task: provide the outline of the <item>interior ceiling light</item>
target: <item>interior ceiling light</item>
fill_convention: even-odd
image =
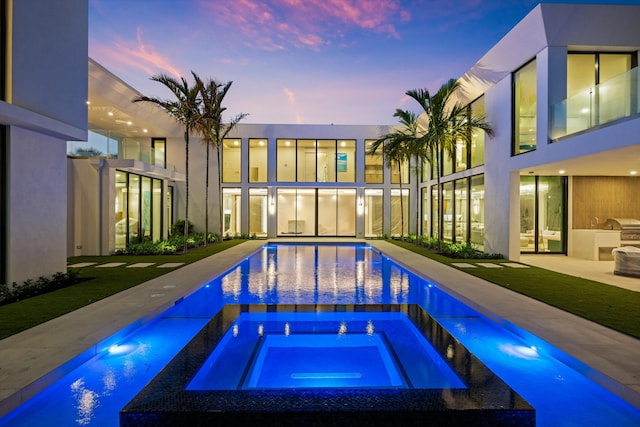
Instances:
[[[637,171],[636,170],[632,170],[631,172],[630,170],[630,175],[636,175],[637,173]]]
[[[113,116],[113,112],[109,111],[108,114],[109,116]]]
[[[565,170],[561,169],[560,171],[559,169],[559,174],[565,174]]]

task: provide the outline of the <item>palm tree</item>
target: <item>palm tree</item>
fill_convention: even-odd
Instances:
[[[416,116],[413,112],[397,109],[393,117],[398,117],[402,127],[398,128],[382,136],[373,142],[369,149],[368,154],[373,155],[382,146],[382,150],[386,165],[390,168],[397,166],[399,174],[400,190],[401,228],[401,238],[404,238],[404,203],[402,193],[402,162],[409,161],[413,152],[412,150],[416,145],[415,141],[418,136],[418,132]]]
[[[443,155],[447,154],[451,158],[458,140],[469,144],[473,130],[483,130],[488,136],[493,136],[493,129],[485,120],[483,116],[471,117],[468,113],[468,108],[453,98],[454,93],[459,89],[460,83],[454,79],[449,79],[432,97],[427,89],[416,89],[407,91],[406,95],[414,99],[422,107],[426,124],[426,129],[421,139],[423,145],[419,151],[432,153],[435,160],[435,171],[439,198],[438,209],[438,240],[442,241],[443,225],[443,206],[440,185],[440,163]]]
[[[172,100],[166,100],[155,97],[139,96],[133,99],[133,102],[148,102],[156,105],[159,107],[184,127],[185,155],[185,212],[184,243],[183,252],[187,252],[189,221],[189,142],[190,132],[196,125],[201,118],[200,107],[201,100],[199,98],[200,88],[197,82],[197,76],[192,71],[192,74],[197,83],[192,87],[183,76],[178,80],[165,74],[156,75],[151,77],[151,80],[156,81],[166,86],[176,98]]]
[[[222,181],[221,170],[221,145],[223,141],[238,122],[248,115],[244,113],[238,114],[227,123],[223,123],[223,119],[222,115],[226,108],[222,107],[222,103],[232,84],[232,81],[225,83],[219,83],[213,79],[204,82],[198,77],[194,75],[196,79],[202,101],[202,118],[197,125],[197,129],[206,145],[205,209],[205,246],[207,246],[209,226],[208,208],[209,190],[209,171],[210,145],[216,149],[216,158],[218,174],[219,218],[219,225],[220,237],[222,237],[224,231],[223,212],[223,201],[221,185]]]

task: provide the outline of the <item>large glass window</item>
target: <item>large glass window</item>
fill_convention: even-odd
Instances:
[[[129,174],[128,185],[129,183],[128,190],[128,239],[129,243],[140,243],[140,205],[141,207],[140,198],[140,176],[133,174]]]
[[[513,77],[514,87],[514,141],[513,154],[519,154],[536,149],[537,109],[537,90],[536,67],[536,61],[533,60],[519,70],[515,72]]]
[[[356,144],[354,140],[315,140],[311,139],[289,140],[277,140],[277,179],[281,182],[355,182],[355,148]]]
[[[443,190],[443,199],[442,197],[443,205],[443,231],[443,240],[449,241],[453,241],[454,233],[453,234],[454,220],[454,185],[453,181],[449,181],[442,184]]]
[[[422,236],[430,236],[430,214],[429,205],[430,207],[429,198],[430,196],[428,187],[426,187],[421,189],[422,209]]]
[[[316,212],[316,200],[315,189],[286,189],[281,188],[277,190],[277,235],[315,236]]]
[[[253,188],[249,190],[249,232],[252,236],[254,234],[258,237],[267,237],[268,198],[268,192],[266,188]]]
[[[408,235],[408,225],[410,220],[409,215],[409,189],[391,189],[391,233],[393,235]]]
[[[318,189],[318,236],[355,236],[356,204],[356,189]]]
[[[375,154],[365,154],[365,182],[373,184],[379,183],[383,183],[383,159],[382,148],[378,148]],[[366,140],[365,143],[365,152],[368,153],[374,141],[372,140]]]
[[[6,100],[6,78],[5,74],[6,68],[6,57],[7,35],[7,11],[6,0],[0,0],[0,100]],[[6,271],[3,267],[2,272]],[[1,276],[0,280],[2,280]]]
[[[226,183],[236,183],[241,181],[241,140],[236,138],[232,138],[230,139],[224,139],[222,143],[222,181]]]
[[[174,190],[174,186],[168,186],[166,194],[166,205],[167,231],[167,235],[171,235],[171,229],[173,225],[174,221],[173,198]]]
[[[276,143],[277,153],[277,180],[280,182],[296,182],[296,141],[287,139],[278,139]]]
[[[365,212],[364,216],[365,224],[365,237],[380,237],[383,233],[383,189],[365,189]]]
[[[166,157],[166,138],[152,138],[151,144],[153,151],[154,165],[163,168],[167,168]]]
[[[141,236],[143,241],[147,241],[151,240],[152,215],[151,214],[152,209],[151,206],[151,178],[147,177],[141,177]]]
[[[431,214],[432,222],[431,220],[432,233],[431,235],[436,238],[440,238],[439,231],[440,222],[439,209],[439,194],[437,186],[431,186]]]
[[[128,211],[128,189],[127,174],[116,170],[115,175],[115,249],[123,249],[127,247],[127,243],[128,227],[127,223]]]
[[[258,182],[262,183],[267,182],[268,177],[267,173],[268,157],[268,143],[266,139],[249,139],[249,182],[254,183]]]
[[[356,148],[356,140],[337,140],[337,148],[335,162],[336,160],[337,182],[355,182]]]
[[[460,139],[456,141],[455,156],[455,168],[456,172],[461,171],[468,169],[468,153],[467,146],[468,144],[464,141]]]
[[[400,182],[405,183],[409,183],[409,163],[405,161],[402,161],[399,166],[397,162],[394,162],[391,168],[391,183],[395,184],[399,184]]]
[[[471,138],[470,150],[471,152],[471,167],[479,166],[484,164],[485,136],[485,132],[478,129],[474,129]],[[484,96],[482,96],[472,103],[470,108],[472,117],[485,117]]]
[[[470,242],[479,249],[484,250],[484,175],[479,175],[471,177],[471,187],[470,192],[471,196],[470,205]]]
[[[455,233],[455,242],[466,242],[468,239],[467,226],[469,218],[468,211],[468,181],[466,178],[455,181],[455,191],[454,195],[455,199],[455,215],[454,219]]]
[[[297,140],[297,182],[316,182],[317,163],[316,144],[316,140]]]
[[[566,235],[566,177],[557,176],[545,177],[537,177],[523,176],[520,181],[520,244],[521,252],[544,252],[563,253],[567,251],[565,241]]]
[[[158,179],[153,179],[152,182],[152,213],[152,224],[151,237],[154,242],[158,241],[162,239],[162,228],[163,230],[162,221],[162,181]]]
[[[454,169],[453,170],[454,158],[455,153],[443,152],[441,154],[441,176],[445,176],[453,173]]]
[[[572,53],[567,55],[567,133],[575,132],[622,117],[628,116],[631,111],[631,101],[632,89],[629,81],[630,76],[624,76],[633,66],[633,55],[625,53]]]
[[[162,239],[163,222],[162,217],[163,210],[162,203],[163,197],[161,180],[116,170],[115,175],[115,203],[114,207],[115,233],[115,249],[123,249],[134,243],[145,241],[157,241]],[[169,208],[171,200],[166,200]]]
[[[223,234],[233,236],[241,234],[241,188],[223,188]]]

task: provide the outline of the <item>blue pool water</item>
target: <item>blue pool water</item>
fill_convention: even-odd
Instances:
[[[150,322],[122,339],[121,344],[113,347],[87,362],[0,420],[0,426],[117,426],[119,411],[174,357],[223,305],[228,303],[251,304],[419,304],[454,336],[523,397],[536,408],[537,426],[640,426],[640,411],[549,355],[558,352],[539,340],[532,343],[498,325],[444,292],[435,285],[403,269],[394,262],[366,246],[330,245],[271,245],[257,253]]]
[[[285,389],[290,388],[459,388],[466,387],[403,313],[328,312],[316,313],[254,313],[243,313],[226,334],[188,386],[187,390]]]

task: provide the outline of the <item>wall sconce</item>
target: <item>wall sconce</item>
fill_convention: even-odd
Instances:
[[[269,213],[272,215],[274,215],[276,211],[276,204],[275,197],[271,196],[270,195],[269,208]]]
[[[363,197],[358,197],[357,208],[357,214],[360,216],[364,214],[364,201]]]

